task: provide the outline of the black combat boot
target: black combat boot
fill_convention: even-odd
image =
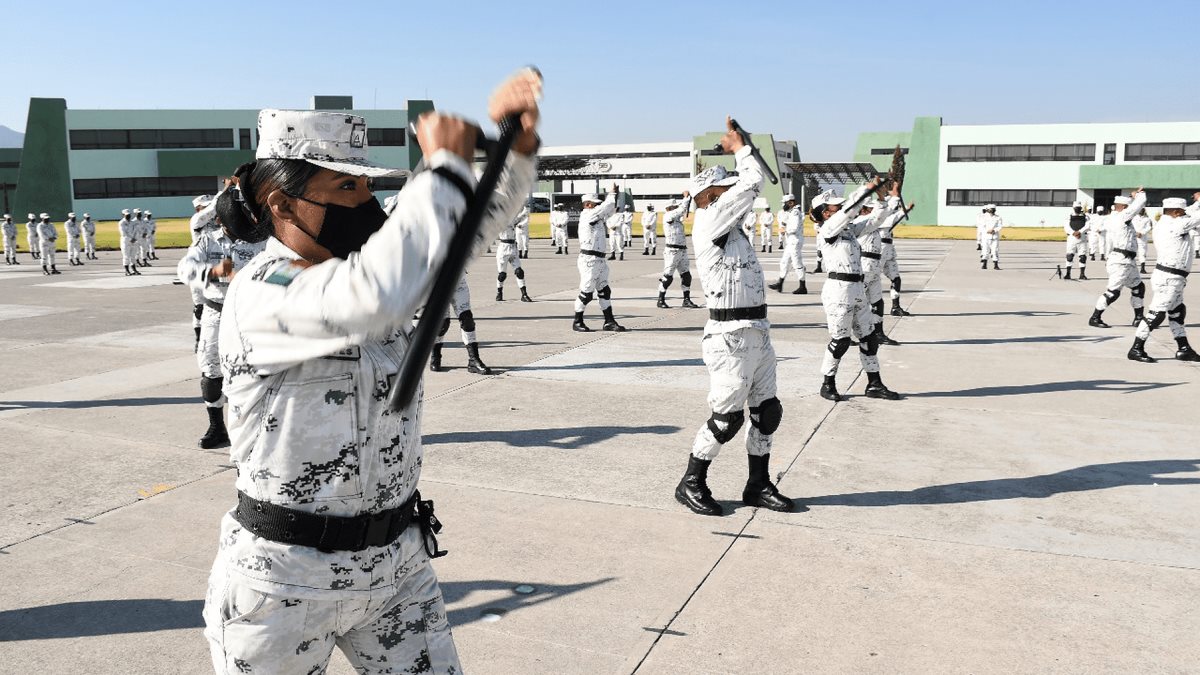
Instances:
[[[230,441],[223,417],[223,408],[211,407],[207,407],[208,416],[210,425],[204,436],[199,440],[199,447],[203,449],[213,449],[228,446]]]
[[[42,265],[43,274],[48,276],[50,273],[48,268],[46,265]]]
[[[1000,269],[997,260],[993,260],[993,270],[998,270]]]
[[[976,249],[977,251],[981,251],[982,249],[981,244],[977,243]]]
[[[614,317],[612,308],[603,309],[604,323],[602,327],[603,331],[622,332],[628,331],[627,329],[616,321]]]
[[[533,302],[533,299],[529,295],[526,288],[522,287],[520,290],[521,294],[521,299],[520,297],[521,302]]]
[[[880,344],[892,346],[901,346],[901,343],[891,338],[884,333],[882,322],[882,321],[876,323],[874,331]]]
[[[1102,261],[1106,261],[1106,256],[1105,254],[1101,254],[1100,259]],[[1095,260],[1094,256],[1093,259],[1094,260]]]
[[[504,300],[503,295],[503,290],[502,286],[497,288],[496,297],[496,301],[502,301]]]
[[[479,348],[478,343],[471,343],[466,345],[466,349],[468,353],[468,371],[472,373],[484,375],[489,375],[493,374],[491,369],[481,360],[479,353]]]
[[[800,295],[804,295],[808,294],[808,291],[805,280],[800,280],[798,288],[791,293],[793,294]]]
[[[818,259],[817,265],[814,271],[815,274],[820,274],[824,272],[823,267],[823,259]]]
[[[689,460],[686,472],[675,490],[675,498],[694,512],[701,515],[720,516],[724,514],[723,507],[712,498],[711,490],[707,487],[707,472],[712,460],[701,460],[689,454]]]
[[[591,329],[583,322],[583,312],[577,312],[576,311],[572,328],[577,332],[591,332]]]
[[[1086,273],[1085,268],[1081,266],[1080,269],[1079,276],[1079,280],[1089,280],[1089,279],[1086,275]]]
[[[1145,339],[1135,338],[1132,346],[1127,355],[1127,359],[1147,363],[1156,363],[1156,359],[1148,355],[1145,350]]]
[[[988,260],[985,259],[981,260],[981,269],[987,269],[987,261]]]
[[[195,325],[194,330],[195,337],[194,346],[194,353],[198,353],[198,348],[201,332],[201,327]]]
[[[887,388],[882,381],[879,372],[867,372],[868,384],[865,390],[866,397],[890,400],[900,400],[901,395]]]
[[[764,243],[761,248],[761,253],[766,253],[767,251],[767,247]]]
[[[1140,272],[1141,274],[1145,274],[1147,273],[1145,265],[1145,263],[1144,262],[1140,264]]]
[[[435,343],[432,349],[429,366],[431,372],[442,372],[442,351],[443,345],[440,343]]]
[[[660,292],[658,298],[656,305],[657,308],[668,309],[671,307],[665,302],[665,292]]]
[[[1065,280],[1071,280],[1072,278],[1071,273],[1072,275],[1072,268],[1069,264],[1066,269],[1065,274],[1062,278]]]
[[[563,251],[561,246],[558,246],[556,250],[556,255],[560,255],[563,254]]]
[[[656,256],[656,246],[653,246],[651,249],[651,256]]]
[[[892,300],[891,315],[896,316],[909,316],[912,314],[901,307],[900,302],[898,298]]]
[[[136,266],[131,266],[131,271],[133,275],[137,275],[138,276],[142,275],[140,271],[138,270]]]
[[[769,284],[767,287],[778,292],[783,293],[783,283],[784,283],[783,279],[779,279],[777,282]]]
[[[650,255],[649,248],[644,248],[642,255],[645,256],[646,256]]]
[[[1091,317],[1088,322],[1089,326],[1100,328],[1108,328],[1112,326],[1103,321],[1102,316],[1103,310],[1095,309]]]
[[[793,501],[780,493],[770,479],[769,468],[770,454],[760,456],[748,455],[749,465],[749,477],[743,492],[742,500],[744,505],[752,507],[761,507],[776,511],[787,512],[793,511],[795,506]]]
[[[57,271],[56,265],[51,265],[51,272],[49,272],[53,275],[58,275],[62,273],[58,270]]]
[[[1091,261],[1095,261],[1096,260],[1096,256],[1093,252],[1093,254],[1090,254]]]
[[[1135,308],[1134,311],[1134,317],[1131,325],[1135,327],[1139,324],[1144,320],[1144,308]]]
[[[1200,355],[1192,349],[1186,337],[1180,337],[1176,339],[1178,349],[1175,356],[1177,360],[1186,361],[1200,361]]]
[[[616,255],[615,252],[610,252],[609,257],[608,255],[607,260],[612,261],[616,259]]]
[[[624,255],[623,251],[619,253],[619,260],[622,261],[624,260]]]
[[[128,265],[125,265],[124,267],[123,265],[125,276],[131,276],[132,274]]]
[[[820,390],[820,395],[825,399],[836,402],[845,400],[837,390],[836,386],[835,375],[825,375]]]
[[[681,304],[681,307],[690,309],[699,308],[690,298],[690,291],[684,289],[683,294],[683,300]]]

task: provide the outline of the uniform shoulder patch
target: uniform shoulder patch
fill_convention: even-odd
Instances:
[[[278,263],[269,267],[269,272],[265,279],[265,283],[287,286],[303,271],[310,265],[304,260],[289,260],[284,262]]]

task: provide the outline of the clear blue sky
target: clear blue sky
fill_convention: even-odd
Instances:
[[[507,3],[468,0],[360,2],[73,2],[0,0],[6,40],[0,46],[0,124],[23,131],[29,97],[64,97],[72,108],[222,108],[307,107],[312,94],[353,94],[357,107],[401,108],[407,98],[431,98],[439,108],[480,118],[490,89],[512,70],[528,62],[539,65],[547,78],[543,136],[548,144],[678,141],[719,126],[728,112],[749,128],[797,140],[805,160],[848,160],[860,130],[908,130],[915,115],[940,115],[949,124],[1194,120],[1200,117],[1194,2],[1155,1],[857,2],[573,2]],[[802,88],[799,73],[813,74]]]

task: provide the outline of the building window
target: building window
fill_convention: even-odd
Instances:
[[[1125,161],[1191,161],[1200,160],[1200,142],[1193,142],[1189,143],[1181,142],[1179,143],[1126,143],[1125,148]]]
[[[144,177],[81,179],[73,180],[74,195],[75,199],[98,199],[191,196],[213,192],[217,184],[217,178],[213,176],[199,176],[195,177]]]
[[[1026,207],[1070,207],[1076,199],[1076,189],[1054,190],[1030,190],[1018,189],[1014,190],[996,189],[949,189],[946,193],[946,206],[981,206],[991,203],[999,206]]]
[[[1104,146],[1103,165],[1114,165],[1116,156],[1116,144],[1105,144]]]
[[[874,148],[870,150],[870,154],[873,155],[890,156],[895,154],[895,147],[892,148]],[[902,147],[901,151],[903,155],[907,155],[909,152],[909,148]]]
[[[244,150],[251,150],[252,148],[251,130],[247,128],[241,128],[239,131],[239,149]]]
[[[399,177],[376,177],[369,179],[369,183],[371,191],[380,191],[401,190],[407,182],[407,176],[401,176]]]
[[[367,133],[367,141],[369,146],[379,147],[390,146],[405,146],[407,137],[407,131],[403,128],[368,128]]]
[[[19,169],[20,165],[20,162],[0,162],[0,169]]]
[[[1096,144],[1009,144],[1007,145],[948,145],[947,162],[1021,162],[1044,161],[1095,161]],[[891,154],[894,150],[877,153],[873,149],[871,154]]]
[[[75,129],[69,132],[70,149],[75,150],[108,149],[167,149],[190,148],[234,148],[232,129]]]

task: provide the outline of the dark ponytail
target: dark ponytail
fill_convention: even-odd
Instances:
[[[275,233],[269,208],[258,200],[277,188],[289,195],[302,195],[306,190],[308,181],[320,171],[320,167],[302,160],[286,159],[266,159],[244,164],[238,167],[233,174],[238,180],[238,185],[229,188],[218,196],[215,210],[219,219],[234,238],[250,242],[260,242]]]

